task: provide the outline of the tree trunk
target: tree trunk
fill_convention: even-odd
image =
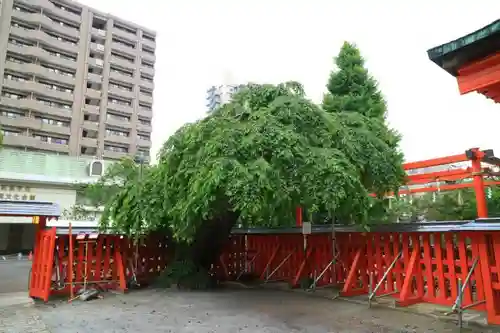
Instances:
[[[192,246],[191,258],[196,265],[203,268],[208,271],[212,265],[217,263],[217,261],[229,239],[230,234],[232,229],[236,223],[238,218],[237,214],[233,212],[228,212],[228,214],[208,221],[204,221],[197,232]]]
[[[197,289],[211,288],[217,285],[217,277],[211,276],[210,272],[212,265],[217,264],[218,259],[228,242],[231,231],[238,219],[238,213],[229,212],[223,216],[203,222],[197,230],[196,234],[192,243],[188,244],[184,243],[177,243],[173,244],[174,260],[170,262],[166,269],[159,278],[159,282],[165,286],[177,285],[178,288]]]

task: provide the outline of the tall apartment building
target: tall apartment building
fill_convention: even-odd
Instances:
[[[69,0],[0,0],[0,125],[4,135],[3,142],[5,146],[20,148],[29,151],[54,152],[73,156],[86,155],[109,159],[117,159],[127,155],[142,154],[149,157],[154,83],[156,36],[155,32]]]

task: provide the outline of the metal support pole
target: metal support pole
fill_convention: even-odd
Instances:
[[[88,279],[88,266],[89,256],[88,245],[90,241],[84,241],[84,245],[85,257],[84,271],[83,278],[84,278],[83,285],[83,289],[84,293],[87,289]]]
[[[369,277],[369,294],[368,303],[368,307],[371,308],[372,303],[372,299],[371,295],[373,295],[373,284],[374,276],[373,272],[370,272]]]
[[[236,276],[236,280],[239,280],[244,273],[248,273],[250,269],[250,267],[256,259],[260,252],[257,252],[254,256],[249,262],[245,263],[245,269],[239,273],[237,277]]]
[[[463,331],[462,330],[463,324],[463,318],[462,313],[463,315],[462,306],[462,283],[461,279],[458,279],[458,294],[459,294],[457,298],[457,306],[458,320],[459,332]]]
[[[390,272],[394,267],[397,262],[401,256],[402,255],[402,251],[400,251],[396,257],[394,259],[391,264],[384,273],[384,274],[373,290],[373,291],[370,292],[369,299],[369,304],[371,304],[371,300],[374,298],[376,293],[380,287],[387,277]]]
[[[467,275],[466,278],[461,287],[458,291],[458,295],[452,308],[452,312],[456,311],[458,307],[461,306],[461,301],[459,306],[459,300],[459,299],[463,298],[463,295],[467,286],[468,286],[470,279],[478,263],[480,257],[476,257],[474,260],[470,270]]]
[[[271,277],[272,276],[278,271],[288,259],[292,256],[293,252],[292,252],[288,254],[280,263],[266,278],[265,283],[267,283]]]
[[[338,254],[337,255],[337,256],[333,258],[327,266],[323,269],[319,275],[313,282],[310,286],[309,289],[315,289],[317,284],[319,281],[327,271],[333,265],[337,262]]]
[[[336,218],[334,217],[332,220],[332,258],[336,261],[340,253],[340,252],[337,253],[336,231],[335,228]],[[337,277],[336,266],[336,265],[333,265],[333,271],[332,273],[336,280]]]

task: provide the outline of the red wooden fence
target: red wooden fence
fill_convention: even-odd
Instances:
[[[296,288],[304,278],[317,279],[317,286],[337,285],[343,296],[368,295],[370,288],[370,276],[374,287],[385,276],[376,294],[392,296],[398,305],[403,306],[421,302],[452,306],[458,295],[458,279],[465,281],[470,272],[463,298],[463,306],[487,312],[489,324],[500,324],[500,231],[459,231],[455,232],[373,232],[369,233],[351,232],[337,232],[335,243],[331,233],[319,233],[308,235],[297,233],[269,234],[235,234],[230,237],[225,251],[213,268],[213,273],[221,279],[238,280],[244,273],[251,274],[265,281],[283,281]],[[148,283],[165,268],[169,260],[168,237],[154,235],[142,240],[137,248],[125,237],[110,235],[100,235],[86,250],[85,244],[75,240],[74,255],[73,280],[77,288],[82,286],[86,276],[87,283],[125,291],[127,279],[131,277],[137,252],[139,264],[136,274],[139,282]],[[30,289],[30,296],[47,300],[50,293],[69,293],[68,235],[56,236],[54,228],[38,232]],[[66,283],[64,288],[50,288],[50,278],[53,274],[54,252]]]
[[[47,300],[50,293],[54,249],[55,243],[55,236],[56,230],[52,229],[50,230],[41,230],[37,232],[35,243],[37,250],[33,258],[31,276],[30,275],[29,293],[30,297]]]

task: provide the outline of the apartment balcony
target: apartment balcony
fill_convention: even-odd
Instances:
[[[113,35],[117,35],[115,36],[121,37],[127,40],[134,41],[137,39],[137,34],[132,33],[113,27],[111,30]]]
[[[149,81],[141,79],[140,83],[140,87],[141,86],[150,90],[154,90],[154,83],[153,81]]]
[[[141,93],[139,93],[139,100],[140,102],[144,102],[152,105],[153,103],[153,96],[151,96]]]
[[[130,136],[111,135],[106,135],[105,140],[107,142],[109,142],[128,145],[132,142],[132,140]]]
[[[149,61],[150,62],[155,63],[156,61],[156,55],[151,53],[147,52],[141,50],[140,57]]]
[[[34,139],[38,141],[35,147],[33,147],[37,149],[53,151],[63,153],[69,153],[69,145],[65,144],[61,144],[46,142],[40,140]]]
[[[61,34],[68,36],[79,38],[80,34],[80,31],[71,27],[61,25],[53,21],[49,18],[41,13],[28,13],[16,10],[12,10],[12,17],[13,17],[22,21],[27,22],[34,24],[39,24]]]
[[[81,137],[80,141],[80,145],[87,147],[96,148],[98,147],[98,141],[96,138],[82,137]]]
[[[136,66],[134,62],[131,62],[127,60],[114,56],[111,55],[110,58],[110,63],[113,64],[117,65],[123,68],[134,70],[135,70]]]
[[[114,71],[111,70],[109,76],[111,78],[118,81],[129,83],[133,83],[134,81],[134,80],[133,76],[130,76]]]
[[[108,103],[107,106],[108,109],[124,113],[130,115],[133,113],[133,107],[126,105],[112,103]]]
[[[86,79],[92,83],[102,83],[103,80],[102,75],[92,73],[88,73],[87,77],[88,78]]]
[[[100,107],[99,105],[95,105],[85,104],[83,108],[84,112],[93,115],[100,115]]]
[[[15,62],[10,61],[6,61],[5,68],[11,71],[21,73],[33,75],[44,78],[54,81],[63,83],[74,86],[75,82],[75,77],[67,75],[61,73],[57,73],[41,66],[33,63],[22,64]]]
[[[147,148],[151,148],[152,142],[151,144],[151,140],[145,140],[138,138],[137,141],[137,146]]]
[[[64,144],[60,144],[45,142],[33,137],[25,135],[20,135],[14,136],[8,135],[3,137],[3,145],[7,146],[26,147],[36,149],[45,150],[63,153],[69,153],[69,146]]]
[[[49,35],[40,30],[31,30],[18,27],[11,27],[11,34],[25,39],[31,40],[35,40],[43,44],[65,51],[69,52],[73,54],[77,54],[79,50],[77,44],[74,44],[60,40]]]
[[[2,142],[3,146],[27,147],[35,147],[39,140],[24,134],[20,134],[18,135],[7,135],[3,136]]]
[[[3,87],[7,87],[15,90],[22,91],[27,91],[32,92],[38,95],[44,96],[60,100],[69,102],[73,102],[73,93],[51,89],[40,83],[33,81],[19,81],[4,79],[3,83]]]
[[[77,69],[77,64],[74,60],[56,56],[46,51],[41,48],[34,46],[25,46],[17,45],[9,43],[7,47],[7,50],[14,53],[26,56],[31,56],[50,63],[59,64],[62,66],[73,69]]]
[[[93,36],[102,37],[106,37],[106,32],[105,30],[95,29],[97,28],[93,28],[91,29],[91,33]]]
[[[0,116],[0,122],[3,126],[7,126],[19,128],[28,128],[39,129],[36,127],[40,127],[41,123],[40,121],[33,118],[25,117],[21,116],[14,118],[4,116]]]
[[[87,61],[89,65],[94,67],[103,68],[104,66],[104,61],[101,59],[89,57],[87,60]]]
[[[141,41],[142,45],[144,45],[154,50],[156,50],[156,41],[152,41],[144,38]]]
[[[102,95],[101,91],[90,88],[87,88],[86,91],[85,95],[90,98],[96,99],[100,99]]]
[[[71,132],[69,126],[60,126],[49,124],[48,124],[41,122],[41,131],[43,131],[49,133],[53,133],[61,135],[67,135],[69,136]]]
[[[151,110],[148,110],[143,108],[139,108],[138,111],[138,115],[143,118],[148,119],[152,119],[152,117],[153,115]]]
[[[82,128],[86,130],[98,131],[99,129],[99,122],[93,121],[83,121]]]
[[[126,152],[118,152],[114,151],[104,150],[103,154],[103,158],[118,160],[126,157],[130,155]]]
[[[151,125],[147,125],[140,123],[138,123],[137,126],[137,130],[142,132],[151,133],[152,131],[152,127]]]
[[[106,119],[106,124],[112,126],[126,129],[130,129],[132,128],[132,124],[130,121],[126,120],[122,120],[118,118],[116,118],[110,117]]]
[[[32,7],[37,7],[41,8],[45,11],[47,11],[58,16],[64,17],[66,19],[74,23],[80,24],[82,20],[81,16],[72,13],[68,11],[63,10],[55,6],[54,4],[47,0],[16,0],[20,3]]]
[[[101,44],[94,43],[90,43],[90,50],[96,52],[100,53],[104,53],[105,49],[105,46]]]
[[[5,97],[0,98],[0,104],[3,106],[22,109],[28,109],[43,114],[47,114],[55,116],[60,117],[71,119],[72,115],[72,108],[61,108],[48,105],[42,102],[30,99],[16,99]]]
[[[143,66],[140,68],[140,72],[152,77],[154,77],[155,73],[155,69],[150,67]]]
[[[9,126],[19,128],[27,128],[31,130],[40,131],[59,134],[64,135],[70,135],[70,128],[68,127],[52,125],[43,123],[40,119],[37,119],[33,117],[19,117],[13,118],[2,116],[0,116],[0,120],[1,124],[5,126]]]
[[[109,85],[108,88],[108,92],[115,96],[122,97],[129,99],[133,99],[135,97],[135,93],[132,91],[131,91],[124,89],[118,88],[114,86]]]
[[[125,54],[130,55],[135,57],[137,52],[137,49],[120,43],[114,42],[112,42],[111,45],[111,49],[114,50],[125,53]]]

